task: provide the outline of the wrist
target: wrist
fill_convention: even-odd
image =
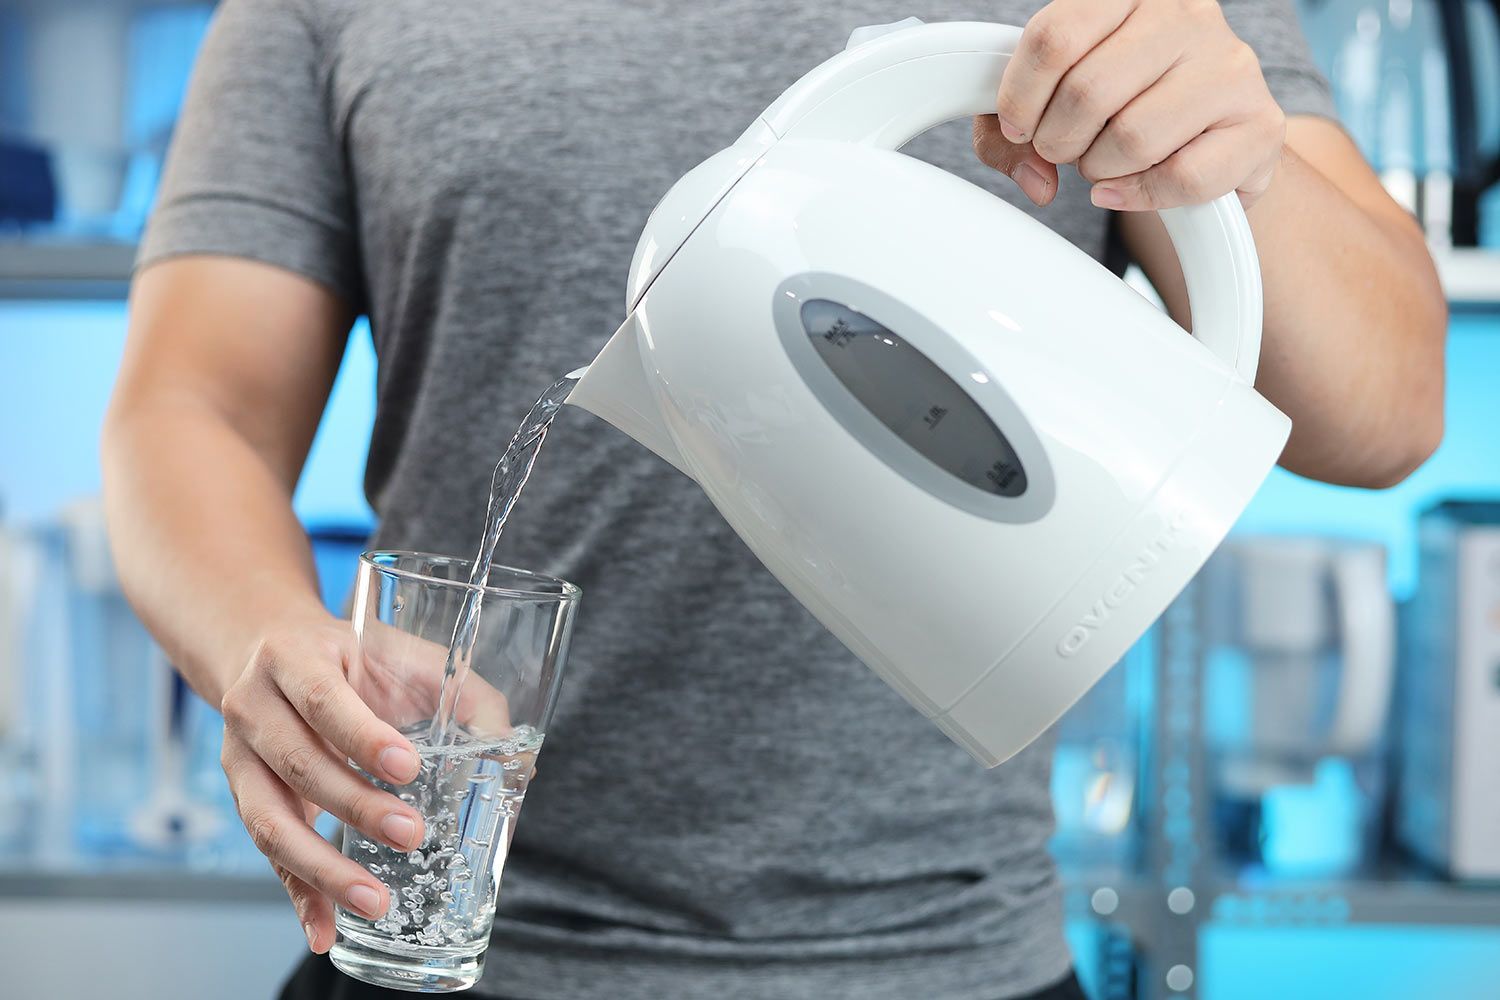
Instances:
[[[212,669],[207,691],[202,692],[212,705],[220,706],[226,693],[233,687],[268,639],[289,634],[306,634],[339,625],[343,620],[329,612],[314,595],[308,600],[295,600],[276,607],[260,609],[247,619],[247,625],[233,641],[228,643]]]

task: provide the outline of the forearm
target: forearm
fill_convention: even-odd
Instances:
[[[118,573],[129,599],[179,670],[205,699],[216,706],[244,667],[267,624],[301,620],[328,620],[319,598],[310,546],[292,510],[286,483],[219,412],[203,402],[185,398],[117,401],[106,422],[103,452],[106,503]]]
[[[1442,433],[1443,345],[1446,334],[1446,308],[1434,268],[1416,225],[1403,215],[1372,212],[1345,194],[1289,147],[1271,187],[1248,211],[1260,256],[1265,292],[1265,321],[1258,388],[1293,419],[1294,428],[1281,463],[1293,471],[1325,480],[1363,486],[1385,486],[1404,478],[1433,451]]]

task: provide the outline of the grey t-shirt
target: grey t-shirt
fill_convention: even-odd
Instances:
[[[501,547],[503,561],[568,577],[585,588],[569,673],[507,867],[482,991],[541,1000],[647,1000],[681,997],[985,1000],[1032,992],[1067,973],[1058,880],[1050,860],[1049,739],[987,772],[856,661],[782,590],[684,477],[590,414],[565,409]],[[365,484],[380,521],[376,545],[468,555],[478,539],[492,464],[529,404],[555,377],[588,361],[621,320],[626,270],[638,232],[655,201],[690,167],[732,141],[791,81],[841,48],[852,27],[898,19],[1026,21],[1036,0],[980,2],[565,0],[531,4],[385,0],[225,0],[202,53],[140,260],[190,253],[228,254],[277,264],[327,285],[369,315],[379,359],[378,404]],[[1223,0],[1232,25],[1258,50],[1273,90],[1289,113],[1332,113],[1286,0]],[[1103,253],[1108,216],[1088,205],[1086,184],[1066,170],[1058,202],[1037,216],[1091,254]],[[1003,178],[973,161],[966,122],[925,134],[910,149],[1033,211]]]

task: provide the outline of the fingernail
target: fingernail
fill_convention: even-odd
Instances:
[[[316,953],[317,947],[317,931],[313,924],[309,922],[303,925],[304,932],[308,943],[309,949]]]
[[[382,751],[379,757],[380,766],[390,778],[404,785],[415,779],[420,768],[420,763],[416,754],[410,750],[399,746],[391,746]]]
[[[1034,167],[1028,163],[1023,162],[1016,167],[1010,176],[1034,204],[1041,205],[1046,198],[1050,185],[1046,178]]]
[[[1028,138],[1026,133],[1000,116],[999,121],[1001,130],[1006,139],[1014,143],[1018,143],[1025,142]]]
[[[364,884],[356,884],[348,890],[347,900],[350,907],[373,919],[381,917],[383,912],[380,902],[380,894],[373,888]]]
[[[1094,186],[1091,191],[1091,201],[1095,206],[1107,209],[1121,209],[1125,204],[1125,198],[1122,192],[1113,188]]]
[[[393,813],[386,816],[380,823],[380,831],[389,843],[399,848],[410,849],[416,840],[418,833],[416,822],[409,816],[399,813]]]

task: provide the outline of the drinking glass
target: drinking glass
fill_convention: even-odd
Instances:
[[[352,614],[357,653],[349,669],[350,681],[370,708],[413,740],[421,760],[419,777],[406,786],[393,786],[360,770],[362,776],[414,806],[425,818],[425,840],[417,851],[397,851],[346,826],[342,849],[389,888],[388,912],[374,921],[340,907],[336,912],[337,935],[330,956],[339,969],[364,982],[410,991],[447,992],[471,987],[481,974],[507,849],[555,701],[581,590],[566,581],[508,567],[492,566],[484,588],[469,584],[471,561],[415,552],[378,551],[360,556]],[[448,738],[435,745],[428,732],[440,697],[451,640],[469,594],[479,594],[480,614],[468,675],[459,688]]]

